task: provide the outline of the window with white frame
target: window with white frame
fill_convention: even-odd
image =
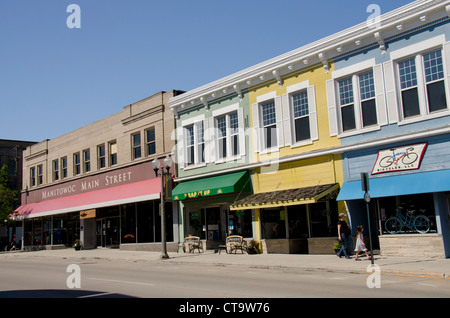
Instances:
[[[357,74],[338,80],[338,90],[341,125],[341,131],[344,132],[359,129],[378,124],[375,97],[375,86],[373,72],[372,70]]]
[[[58,160],[53,160],[52,165],[53,182],[54,181],[60,180],[59,179],[59,160],[57,159]]]
[[[216,120],[217,134],[218,159],[224,159],[228,157],[232,157],[240,155],[239,134],[239,125],[238,112],[236,111],[223,115],[218,116],[214,119]]]
[[[199,122],[185,126],[184,129],[186,149],[185,158],[185,166],[191,166],[203,163],[205,162],[205,149],[204,130],[204,126],[203,121],[199,121]]]
[[[294,130],[294,138],[295,136],[294,142],[300,142],[304,140],[309,140],[311,137],[310,125],[309,112],[308,95],[306,90],[304,91],[295,93],[291,95],[292,101],[294,125],[293,124]]]
[[[255,151],[264,153],[278,151],[279,148],[285,145],[283,123],[282,96],[276,96],[276,92],[274,91],[256,97],[258,102],[252,105],[253,131],[255,140],[254,143]],[[284,97],[288,97],[285,93]]]
[[[261,104],[262,121],[263,135],[263,146],[266,150],[277,146],[277,137],[276,112],[274,99],[270,101]]]
[[[447,109],[447,101],[444,76],[443,58],[441,49],[440,49],[411,57],[397,62],[398,82],[399,80],[401,110],[403,119],[405,119],[416,116],[424,115]]]

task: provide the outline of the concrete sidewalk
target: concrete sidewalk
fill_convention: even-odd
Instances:
[[[57,250],[47,250],[28,252],[17,251],[0,253],[0,263],[2,258],[21,258],[25,259],[42,258],[51,258],[73,260],[73,262],[89,260],[124,261],[132,262],[145,261],[152,263],[164,263],[219,266],[243,266],[251,268],[282,269],[290,269],[310,271],[319,271],[357,273],[372,273],[367,271],[371,261],[364,257],[359,261],[355,261],[354,256],[350,259],[340,258],[334,255],[288,254],[261,254],[257,255],[216,253],[211,252],[190,254],[180,253],[169,253],[169,259],[161,260],[159,252],[151,252],[127,251],[115,249],[99,249],[75,251],[73,248]],[[450,259],[419,258],[405,257],[396,257],[375,255],[374,264],[380,266],[381,274],[388,275],[417,276],[444,279],[450,279]]]

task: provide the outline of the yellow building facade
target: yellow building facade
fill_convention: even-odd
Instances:
[[[287,253],[332,253],[332,243],[337,237],[336,226],[339,213],[345,211],[345,204],[334,200],[344,180],[343,175],[341,155],[329,151],[341,145],[337,136],[330,136],[326,83],[334,66],[330,62],[329,69],[324,69],[320,63],[277,78],[273,81],[249,88],[249,102],[251,110],[253,164],[268,163],[252,170],[253,195],[231,206],[232,210],[254,209],[254,238],[261,243],[264,252]]]

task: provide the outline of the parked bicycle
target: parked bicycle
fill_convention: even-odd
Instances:
[[[391,234],[396,234],[402,231],[403,227],[405,226],[411,230],[413,230],[423,234],[428,232],[430,230],[431,224],[430,220],[425,215],[421,214],[414,216],[415,210],[407,210],[406,217],[397,210],[396,215],[387,219],[385,223],[385,230]],[[400,210],[403,207],[399,207]],[[423,210],[420,211],[423,212]]]

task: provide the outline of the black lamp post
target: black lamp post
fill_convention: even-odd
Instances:
[[[162,249],[160,259],[168,259],[169,257],[167,253],[166,241],[165,206],[165,176],[168,176],[168,184],[170,181],[170,173],[169,171],[172,164],[172,160],[167,155],[163,162],[164,166],[162,168],[159,160],[155,158],[152,162],[152,166],[156,177],[158,174],[158,170],[161,169],[160,176],[161,174],[161,237]],[[167,172],[164,172],[164,167],[166,168]]]

